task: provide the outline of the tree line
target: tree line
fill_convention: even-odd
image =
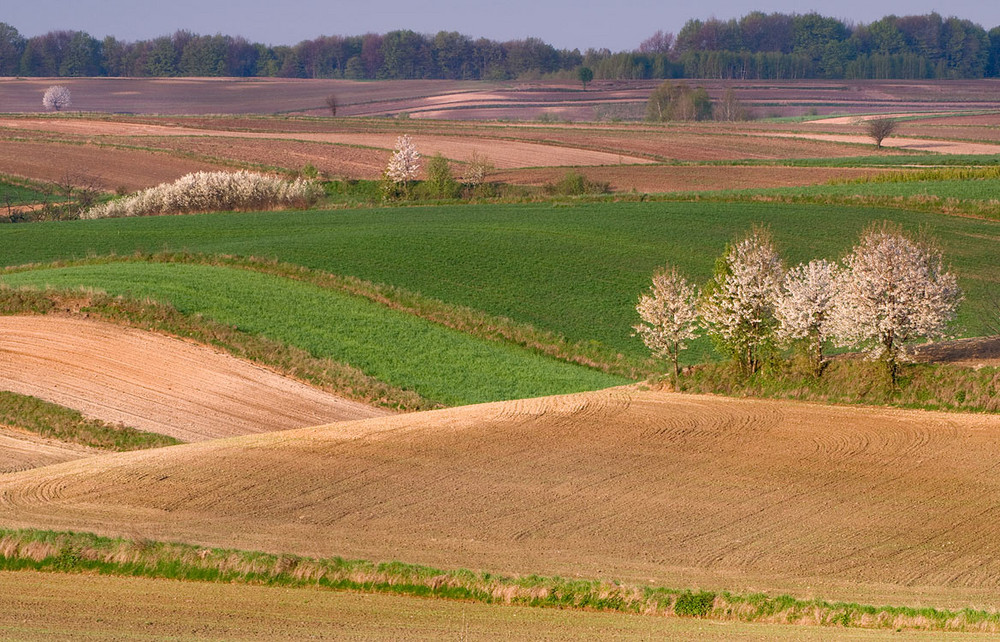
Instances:
[[[203,76],[374,79],[430,79],[499,80],[572,74],[573,70],[591,69],[594,79],[654,79],[687,78],[752,79],[844,78],[851,79],[908,79],[1000,77],[1000,26],[989,31],[971,21],[934,13],[901,17],[890,15],[869,24],[854,25],[815,13],[793,14],[752,12],[738,19],[689,20],[676,35],[659,31],[631,51],[613,52],[607,49],[557,49],[536,37],[502,42],[445,31],[432,35],[405,30],[350,36],[323,36],[290,46],[273,46],[225,35],[206,36],[183,31],[149,40],[126,42],[110,36],[100,40],[82,31],[53,31],[25,39],[14,26],[0,22],[0,76],[95,76],[140,77]]]

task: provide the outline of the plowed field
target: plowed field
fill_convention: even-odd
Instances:
[[[385,411],[334,396],[217,351],[177,339],[103,323],[66,318],[34,317],[0,317],[0,386],[10,391],[41,398],[102,420],[192,441],[294,428],[329,422],[385,415]],[[45,456],[42,445],[38,445],[35,460]]]
[[[932,599],[939,607],[957,603],[1000,606],[1000,538],[997,533],[1000,451],[1000,417],[837,407],[613,389],[601,392],[458,408],[93,458],[0,477],[0,510],[7,525],[120,533],[227,546],[479,568],[748,589],[774,589],[874,601]]]

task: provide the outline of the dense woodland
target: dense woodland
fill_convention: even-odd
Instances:
[[[806,78],[895,79],[1000,77],[1000,26],[989,31],[968,20],[931,14],[899,17],[891,15],[873,23],[853,25],[817,14],[768,14],[753,12],[737,20],[689,20],[677,34],[658,32],[630,52],[559,50],[536,38],[501,42],[449,32],[426,35],[407,30],[356,36],[323,36],[291,46],[272,46],[223,35],[205,36],[183,31],[151,40],[127,42],[109,36],[100,40],[80,31],[55,31],[25,39],[15,27],[0,22],[0,76],[95,76],[140,77],[203,76],[375,79],[441,79],[498,80],[566,76],[583,66],[593,70],[595,79],[717,78],[726,79],[787,79]]]

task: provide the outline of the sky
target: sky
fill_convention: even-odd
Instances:
[[[753,10],[788,13],[818,13],[854,23],[868,23],[890,14],[907,15],[937,13],[972,20],[988,30],[1000,24],[1000,1],[987,0],[843,0],[836,2],[808,0],[762,0],[751,5],[745,0],[703,0],[694,3],[665,0],[461,0],[8,0],[0,11],[0,22],[6,22],[28,37],[59,29],[85,31],[98,38],[110,35],[126,41],[149,39],[184,29],[198,34],[243,36],[249,40],[272,45],[293,44],[322,35],[351,35],[405,29],[431,34],[444,30],[497,40],[537,37],[559,48],[607,48],[613,51],[631,50],[657,30],[676,33],[688,19],[737,18]]]

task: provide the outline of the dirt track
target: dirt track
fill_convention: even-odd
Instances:
[[[168,337],[99,322],[65,318],[32,316],[28,317],[0,317],[0,387],[79,410],[89,416],[191,441],[302,427],[314,424],[384,415],[386,411],[336,397],[209,348]]]
[[[460,408],[94,458],[0,477],[0,509],[6,525],[89,530],[266,550],[410,561],[440,566],[601,577],[748,590],[772,589],[876,601],[918,601],[929,594],[938,606],[955,603],[1000,606],[1000,539],[997,535],[1000,451],[1000,417],[839,407],[693,396],[615,389],[603,392]]]

